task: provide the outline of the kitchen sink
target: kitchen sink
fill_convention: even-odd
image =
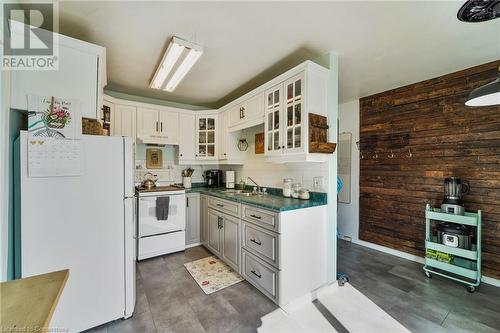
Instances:
[[[231,190],[224,190],[223,192],[227,194],[233,195],[250,197],[251,196],[257,196],[262,195],[261,193],[257,193],[249,191],[243,190],[235,190],[229,189]]]

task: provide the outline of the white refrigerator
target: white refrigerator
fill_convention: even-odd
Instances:
[[[82,136],[83,170],[79,176],[28,177],[28,134],[23,130],[18,141],[19,205],[21,277],[25,277],[69,268],[68,279],[50,323],[51,328],[69,329],[69,332],[79,332],[119,318],[127,318],[132,315],[135,303],[136,260],[135,249],[136,226],[134,189],[134,153],[132,140],[126,137]]]

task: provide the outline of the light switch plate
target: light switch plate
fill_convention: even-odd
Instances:
[[[323,188],[324,182],[324,178],[322,176],[318,176],[313,178],[313,185],[314,189],[318,190]]]

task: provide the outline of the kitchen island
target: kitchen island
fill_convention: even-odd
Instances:
[[[285,307],[298,298],[306,296],[327,283],[327,219],[326,208],[327,198],[326,194],[312,192],[310,201],[281,197],[279,190],[271,189],[267,195],[238,194],[222,188],[195,187],[186,191],[188,197],[199,200],[199,204],[188,203],[188,207],[199,207],[199,219],[187,223],[187,229],[198,222],[200,242],[233,269],[238,272],[250,283],[281,307]]]

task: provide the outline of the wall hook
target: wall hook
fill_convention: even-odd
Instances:
[[[389,156],[388,154],[388,158],[392,159],[395,158],[395,155],[391,149]]]
[[[413,156],[413,152],[412,154],[411,149],[409,149],[408,152],[407,156],[408,158],[412,158]]]

